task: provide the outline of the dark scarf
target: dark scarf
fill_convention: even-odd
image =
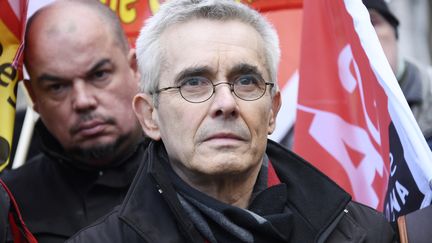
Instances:
[[[193,188],[184,182],[172,169],[167,163],[165,165],[171,180],[178,193],[177,195],[181,204],[198,230],[208,242],[214,243],[219,242],[248,242],[252,243],[277,242],[289,242],[291,229],[293,224],[292,213],[286,206],[287,196],[287,189],[285,184],[281,184],[267,156],[265,156],[262,167],[255,184],[251,202],[247,210],[223,203]]]

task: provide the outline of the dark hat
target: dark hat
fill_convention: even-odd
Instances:
[[[386,2],[383,0],[362,0],[365,6],[369,9],[373,9],[379,12],[394,28],[397,32],[397,28],[399,24],[399,23],[398,19],[391,13]]]

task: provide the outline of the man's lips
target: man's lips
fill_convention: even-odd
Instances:
[[[217,141],[215,140],[227,141],[234,140],[238,141],[242,141],[246,140],[242,138],[242,137],[232,133],[216,133],[218,134],[213,134],[209,136],[204,139],[205,143],[207,141]]]
[[[94,136],[104,131],[105,128],[107,124],[104,122],[97,120],[91,120],[93,121],[88,121],[80,123],[79,126],[76,127],[75,133],[81,136],[87,137],[90,136]]]

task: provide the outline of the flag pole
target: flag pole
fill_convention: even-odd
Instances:
[[[12,169],[15,169],[21,166],[25,163],[32,138],[35,124],[39,116],[32,108],[32,102],[28,95],[27,91],[22,82],[19,83],[21,89],[25,94],[26,99],[28,104],[26,110],[25,116],[20,135],[13,163],[12,164]]]

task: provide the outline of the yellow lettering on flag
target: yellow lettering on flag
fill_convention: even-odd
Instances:
[[[20,44],[19,40],[7,27],[4,22],[0,19],[0,97],[0,171],[4,169],[9,162],[12,140],[14,123],[16,99],[16,89],[18,78],[18,74],[16,69],[12,65],[14,59]]]

